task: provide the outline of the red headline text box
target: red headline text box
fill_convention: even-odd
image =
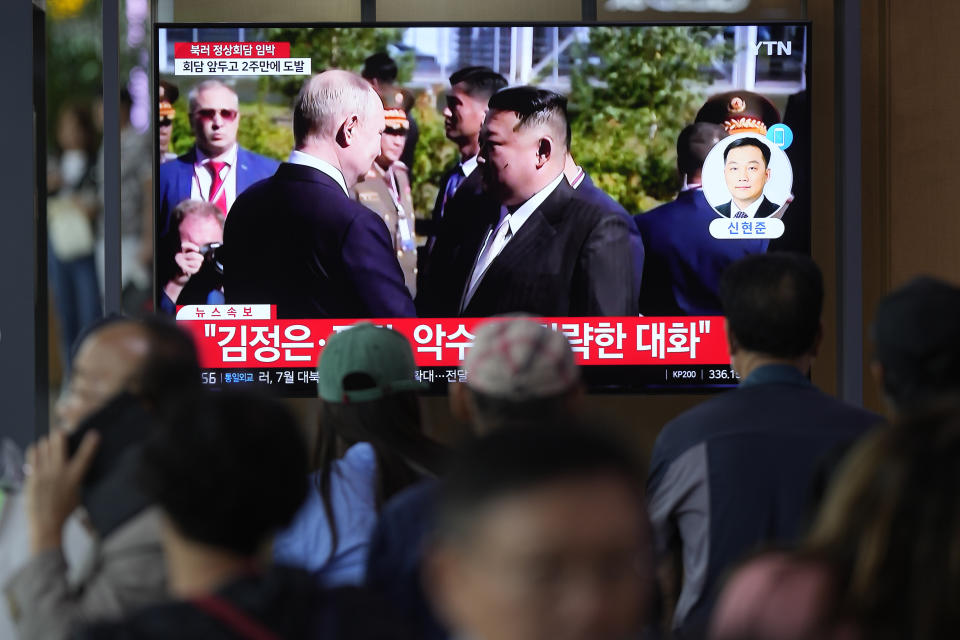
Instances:
[[[206,58],[290,58],[290,43],[285,42],[174,42],[175,59]]]
[[[179,321],[196,339],[202,368],[316,367],[319,355],[329,336],[360,322],[370,322],[397,330],[410,341],[418,367],[460,366],[472,344],[477,325],[493,321],[488,318],[435,319],[307,320],[247,319],[239,316],[231,317],[221,311],[222,317],[206,317]],[[684,317],[627,317],[541,318],[536,321],[564,333],[574,351],[579,365],[698,365],[729,364],[729,356],[723,318],[714,316],[688,316]]]

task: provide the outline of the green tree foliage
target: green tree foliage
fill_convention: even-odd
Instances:
[[[421,94],[412,110],[419,128],[419,136],[414,158],[412,191],[414,207],[418,217],[429,217],[434,205],[443,174],[457,159],[458,152],[456,146],[447,140],[444,127],[444,119],[431,99],[431,94]]]
[[[719,39],[720,27],[600,27],[590,29],[589,44],[573,54],[581,63],[575,66],[571,80],[570,107],[573,137],[572,151],[575,158],[590,174],[596,183],[632,213],[645,210],[673,197],[677,189],[675,144],[680,131],[691,122],[706,96],[710,67],[714,62],[732,57],[733,50]]]
[[[265,30],[264,39],[273,42],[289,42],[291,46],[291,57],[311,58],[313,74],[332,68],[345,69],[360,72],[364,61],[371,54],[387,50],[387,46],[401,41],[405,29],[395,28],[375,28],[363,29],[334,27],[313,29],[291,28],[275,28]],[[303,83],[303,78],[295,77],[272,76],[264,79],[263,89],[268,92],[277,92],[289,98],[297,95]],[[410,79],[414,64],[413,53],[407,53],[396,58],[399,69],[399,83]]]

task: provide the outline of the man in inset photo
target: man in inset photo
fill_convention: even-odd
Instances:
[[[768,217],[777,212],[781,205],[769,201],[764,195],[763,190],[771,175],[769,164],[772,150],[757,138],[745,137],[732,142],[724,151],[724,176],[726,185],[732,197],[731,201],[715,207],[716,211],[725,217],[740,218],[755,218]]]

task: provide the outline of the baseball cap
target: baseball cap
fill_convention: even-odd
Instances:
[[[517,401],[554,395],[569,391],[579,379],[579,373],[571,347],[563,335],[529,319],[514,318],[492,321],[479,327],[475,334],[475,340],[464,361],[467,372],[466,382],[469,388],[480,393],[500,398]]]
[[[421,390],[427,387],[414,379],[415,364],[411,348],[406,338],[394,330],[375,326],[369,323],[360,323],[344,331],[330,335],[320,355],[318,366],[318,393],[323,400],[333,403],[364,402],[374,400],[396,392]]]
[[[897,369],[904,367],[916,368],[927,373],[927,383],[932,385],[960,379],[960,292],[960,288],[934,278],[925,276],[916,278],[883,298],[878,305],[873,325],[873,335],[876,357],[886,368]]]

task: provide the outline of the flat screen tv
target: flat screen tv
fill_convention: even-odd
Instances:
[[[155,32],[157,124],[155,304],[194,334],[207,384],[215,387],[256,386],[286,396],[315,395],[317,360],[329,336],[363,320],[393,327],[411,340],[418,377],[437,391],[467,375],[462,364],[478,324],[511,314],[525,314],[567,335],[592,392],[659,393],[727,388],[738,383],[730,363],[717,285],[728,263],[756,252],[810,250],[810,26],[806,23],[755,24],[389,24],[369,25],[158,24]]]

